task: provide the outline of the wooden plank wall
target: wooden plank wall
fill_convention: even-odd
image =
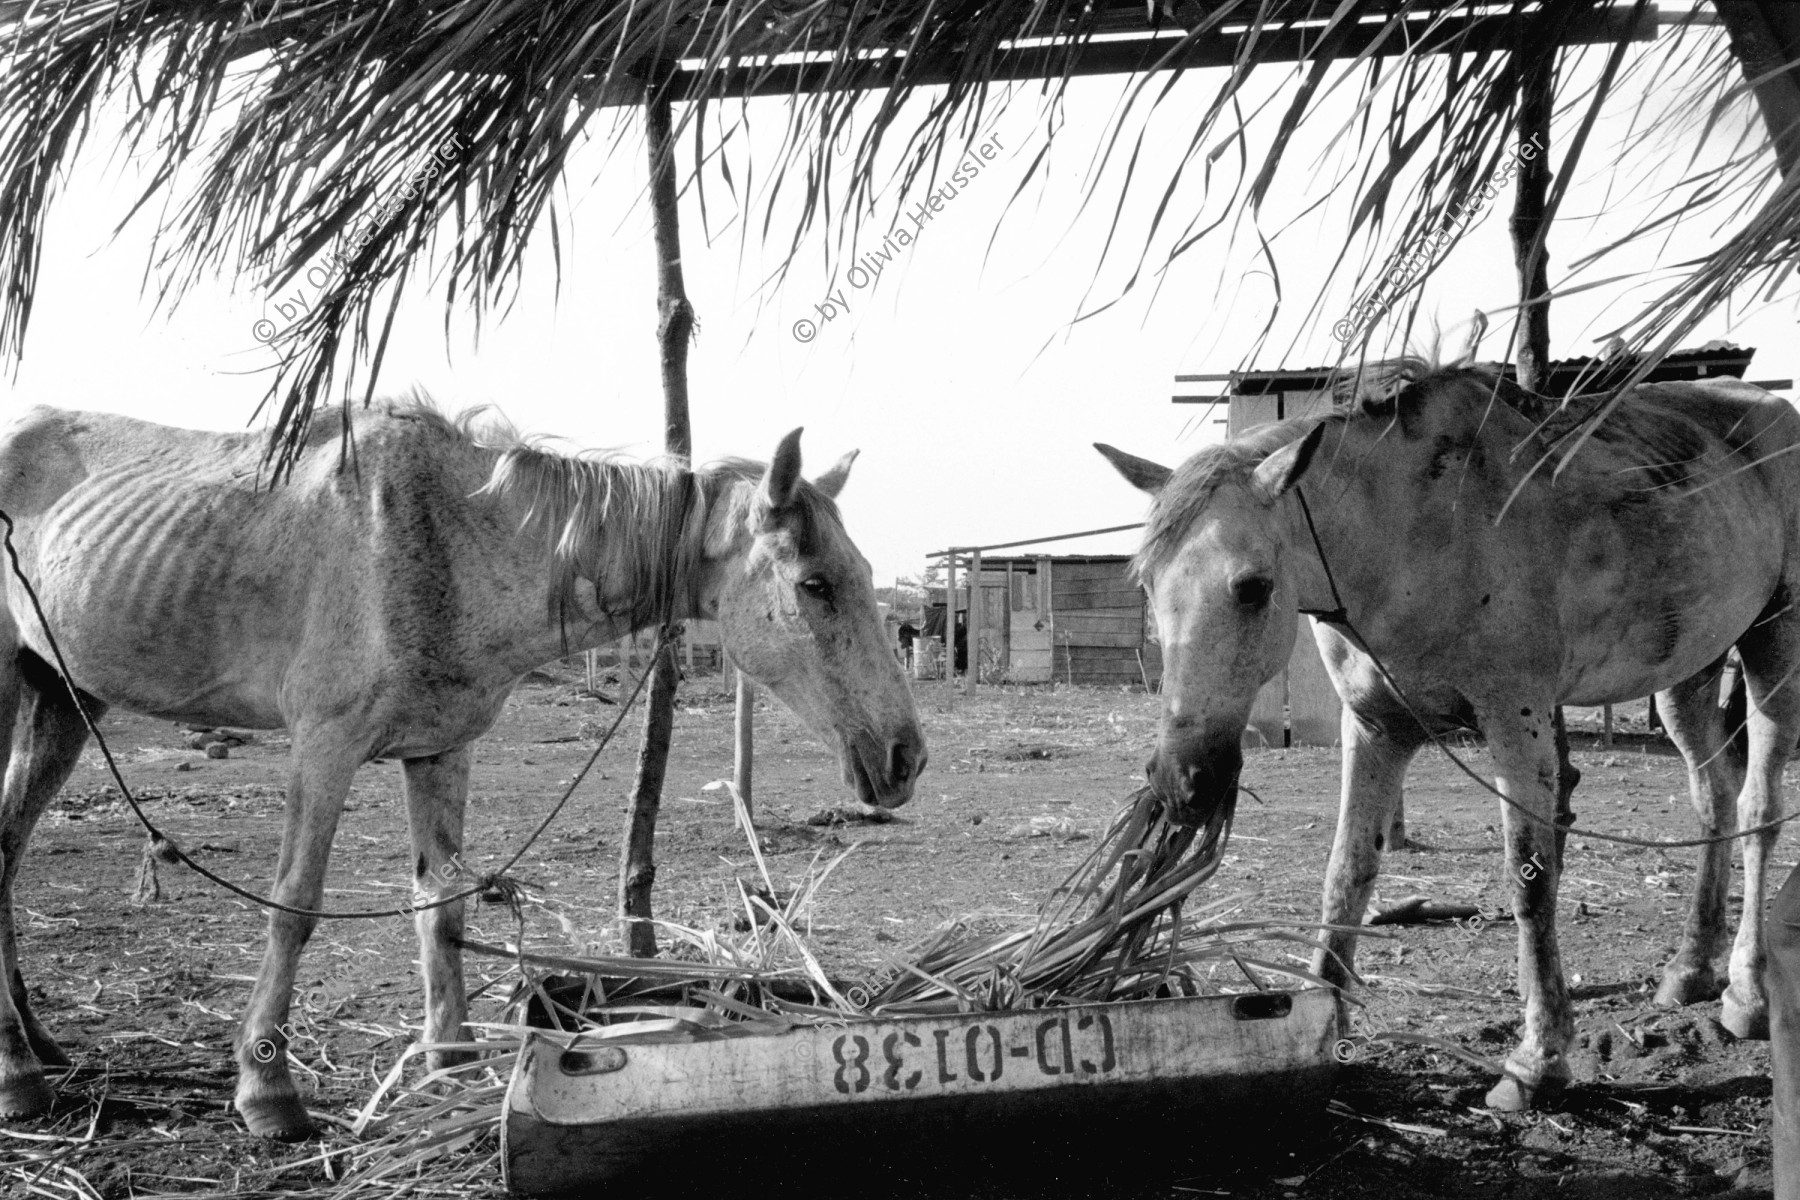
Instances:
[[[1129,577],[1129,565],[1126,561],[1088,563],[1059,559],[1054,563],[1051,596],[1055,636],[1054,679],[1089,684],[1143,684],[1146,674],[1152,686],[1161,679],[1161,656],[1147,639],[1144,592]]]
[[[1009,575],[1011,590],[1008,621],[1008,648],[1009,678],[1020,683],[1049,683],[1053,678],[1054,656],[1053,643],[1053,620],[1049,605],[1049,592],[1046,586],[1052,577],[1053,569],[1049,557],[1038,557],[1031,572],[1017,567]]]

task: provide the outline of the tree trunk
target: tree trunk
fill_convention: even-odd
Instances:
[[[1765,926],[1771,1033],[1773,1200],[1800,1200],[1800,868],[1796,868],[1783,886]],[[1791,65],[1800,60],[1800,13],[1790,4],[1764,0],[1715,0],[1716,7],[1768,128],[1785,186],[1793,186],[1800,173],[1800,72]],[[1741,672],[1728,702],[1728,721],[1748,710]],[[1742,735],[1742,723],[1733,723],[1734,738]]]
[[[1746,81],[1756,98],[1776,153],[1783,180],[1792,179],[1800,165],[1800,74],[1792,66],[1800,57],[1800,14],[1790,0],[1715,0],[1714,7],[1726,29],[1732,53],[1740,62]]]
[[[681,257],[675,168],[672,106],[661,91],[653,91],[645,105],[658,276],[659,346],[665,405],[665,452],[672,456],[692,457],[686,367],[695,316],[685,294]],[[653,957],[657,950],[652,914],[652,894],[655,877],[654,835],[671,738],[678,672],[676,645],[681,628],[671,620],[653,662],[621,867],[620,890],[622,916],[627,920],[627,949],[632,956]]]

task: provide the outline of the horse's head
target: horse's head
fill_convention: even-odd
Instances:
[[[783,439],[761,479],[738,480],[708,525],[708,558],[713,564],[708,608],[716,612],[732,662],[790,707],[819,737],[836,747],[845,784],[865,803],[891,808],[907,802],[928,757],[909,686],[891,649],[877,609],[870,568],[845,531],[833,501],[845,483],[855,453],[846,456],[811,484],[801,478],[800,429]]]
[[[1296,635],[1298,602],[1288,523],[1277,502],[1293,488],[1317,448],[1323,429],[1319,427],[1267,454],[1256,449],[1257,438],[1203,450],[1178,469],[1172,470],[1103,445],[1096,445],[1129,482],[1155,497],[1136,567],[1151,601],[1163,649],[1162,712],[1157,747],[1145,771],[1179,822],[1204,825],[1230,816],[1237,796],[1242,737],[1258,690],[1287,664]]]

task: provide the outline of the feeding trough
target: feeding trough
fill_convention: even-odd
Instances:
[[[1173,824],[1155,795],[1141,788],[1028,927],[995,933],[957,921],[862,987],[831,981],[790,922],[841,856],[776,909],[772,881],[752,835],[763,888],[740,888],[753,928],[765,916],[806,968],[772,975],[762,934],[754,961],[732,965],[533,957],[580,974],[531,981],[527,1027],[502,1112],[503,1169],[509,1188],[521,1195],[589,1194],[607,1184],[742,1171],[752,1162],[807,1173],[838,1167],[858,1178],[909,1176],[950,1165],[1011,1170],[1125,1144],[1191,1145],[1196,1129],[1239,1159],[1284,1148],[1316,1131],[1328,1100],[1340,1027],[1337,993],[1327,986],[1274,989],[1268,974],[1317,983],[1309,974],[1259,952],[1258,942],[1315,944],[1281,922],[1242,919],[1242,897],[1193,897],[1221,863],[1229,815],[1222,810],[1204,828]],[[1220,994],[1213,979],[1219,968],[1241,975],[1252,990]]]
[[[1218,1137],[1222,1128],[1252,1129],[1265,1147],[1272,1129],[1303,1136],[1321,1120],[1330,1089],[1339,1024],[1336,996],[1325,988],[1081,1004],[1026,1010],[866,1019],[796,1027],[779,1034],[671,1041],[546,1032],[531,1039],[515,1069],[504,1107],[503,1159],[508,1187],[525,1196],[589,1193],[597,1185],[760,1154],[808,1160],[868,1157],[874,1136],[933,1146],[935,1154],[973,1130],[1018,1152],[1021,1137],[1049,1148],[1106,1135],[1109,1127],[1140,1141],[1163,1128]]]

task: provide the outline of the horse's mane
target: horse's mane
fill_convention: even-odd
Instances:
[[[499,415],[476,410],[451,421],[429,408],[425,418],[498,456],[482,492],[521,502],[526,506],[525,531],[544,540],[551,554],[550,603],[558,618],[574,601],[581,581],[593,581],[600,596],[610,592],[629,597],[629,607],[616,613],[638,627],[663,622],[682,600],[695,604],[704,564],[731,552],[743,530],[769,518],[760,488],[767,464],[733,456],[692,470],[684,459],[669,456],[635,462],[611,450],[564,452],[552,448],[553,438],[521,434]],[[790,524],[801,554],[812,553],[823,524],[841,521],[834,501],[803,480],[790,506],[779,515]]]
[[[1140,579],[1153,575],[1180,546],[1187,531],[1222,484],[1248,479],[1258,465],[1273,452],[1304,435],[1323,421],[1341,419],[1336,414],[1328,417],[1300,417],[1252,429],[1219,445],[1204,447],[1175,469],[1156,497],[1146,521],[1142,546],[1131,567]]]
[[[1445,363],[1434,346],[1429,352],[1364,363],[1336,373],[1330,381],[1334,409],[1329,416],[1312,415],[1259,426],[1221,444],[1202,448],[1175,470],[1157,497],[1146,522],[1143,542],[1132,568],[1141,579],[1156,572],[1181,545],[1187,532],[1222,484],[1244,480],[1271,454],[1325,422],[1360,419],[1364,403],[1388,401],[1411,389],[1431,390],[1434,402],[1454,403],[1495,396],[1526,417],[1537,420],[1555,405],[1507,380],[1498,365],[1461,360]],[[1479,389],[1450,388],[1443,386],[1462,379],[1479,383]]]

